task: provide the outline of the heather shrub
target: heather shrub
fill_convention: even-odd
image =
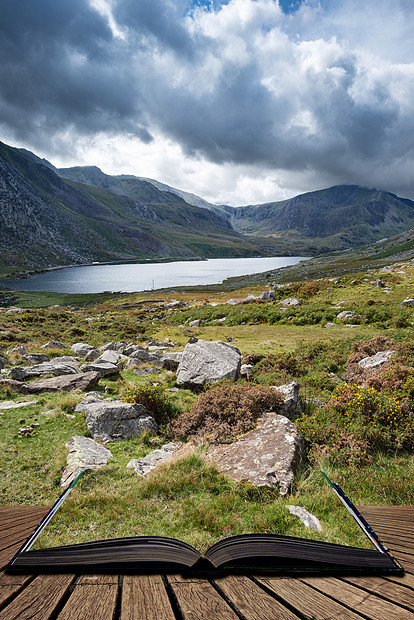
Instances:
[[[375,450],[382,450],[386,452],[392,452],[412,446],[414,439],[414,416],[405,400],[400,400],[395,396],[379,391],[372,387],[360,387],[356,385],[340,384],[334,390],[330,400],[325,406],[304,414],[297,424],[308,443],[310,460],[315,461],[321,456],[328,456],[339,465],[356,465],[366,462]]]
[[[181,414],[173,424],[173,431],[176,436],[196,435],[200,437],[205,437],[214,441],[227,442],[254,428],[257,418],[267,410],[278,411],[283,403],[283,398],[276,390],[262,385],[238,383],[234,384],[225,381],[214,385],[201,394],[188,411]]]

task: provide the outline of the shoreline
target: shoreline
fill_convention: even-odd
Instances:
[[[222,286],[226,288],[233,283],[235,284],[239,279],[260,277],[265,278],[267,273],[272,273],[308,261],[313,257],[298,256],[296,262],[286,265],[268,267],[266,264],[263,270],[251,272],[246,268],[247,273],[235,274],[230,273],[217,282],[209,282],[203,283],[200,275],[200,283],[178,283],[172,282],[163,286],[143,288],[139,290],[96,290],[83,291],[79,290],[73,291],[66,291],[17,288],[14,284],[18,281],[29,279],[33,276],[76,267],[84,267],[151,264],[171,264],[179,262],[207,262],[211,260],[234,260],[279,259],[294,258],[280,255],[268,257],[223,257],[186,259],[179,258],[172,260],[165,259],[132,261],[106,261],[101,263],[95,262],[86,264],[65,266],[59,266],[21,273],[19,277],[0,278],[0,292],[33,293],[76,295],[96,295],[104,293],[119,294],[150,293],[156,291],[171,291],[183,289],[196,290],[202,288],[210,289],[212,287]]]

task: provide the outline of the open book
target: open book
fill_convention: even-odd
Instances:
[[[78,480],[80,475],[66,490],[8,565],[8,569],[30,572],[66,571],[75,572],[120,571],[151,572],[235,573],[250,572],[314,572],[351,573],[402,572],[402,567],[392,556],[337,484],[324,476],[373,544],[376,549],[364,549],[294,537],[268,534],[246,534],[227,538],[215,544],[202,556],[194,547],[180,540],[159,536],[141,536],[108,540],[35,550],[30,550],[33,544]]]

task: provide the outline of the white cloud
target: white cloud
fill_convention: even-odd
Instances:
[[[80,0],[74,0],[73,13],[51,0],[38,0],[39,11],[48,9],[49,22],[36,21],[30,13],[17,20],[15,2],[5,0],[0,12],[6,27],[2,30],[0,18],[0,47],[4,60],[0,75],[0,124],[4,135],[61,165],[85,163],[98,165],[106,172],[150,177],[200,195],[213,202],[243,204],[282,199],[301,192],[339,183],[357,183],[389,190],[414,198],[414,179],[410,172],[414,162],[414,52],[411,33],[414,27],[414,4],[407,0],[334,0],[327,2],[307,0],[296,13],[286,15],[274,0],[233,0],[211,12],[201,7],[185,14],[185,1],[161,0],[95,0],[89,11]],[[23,36],[31,31],[32,39]]]

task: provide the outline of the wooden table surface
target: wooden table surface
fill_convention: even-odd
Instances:
[[[70,574],[38,575],[9,575],[2,570],[47,511],[44,507],[19,506],[11,507],[0,506],[0,620],[28,619],[51,620],[235,620],[351,619],[396,620],[414,619],[414,507],[362,507],[360,511],[402,564],[406,572],[401,576],[367,577],[291,577],[227,576],[219,579],[185,578],[179,575],[82,575]]]

